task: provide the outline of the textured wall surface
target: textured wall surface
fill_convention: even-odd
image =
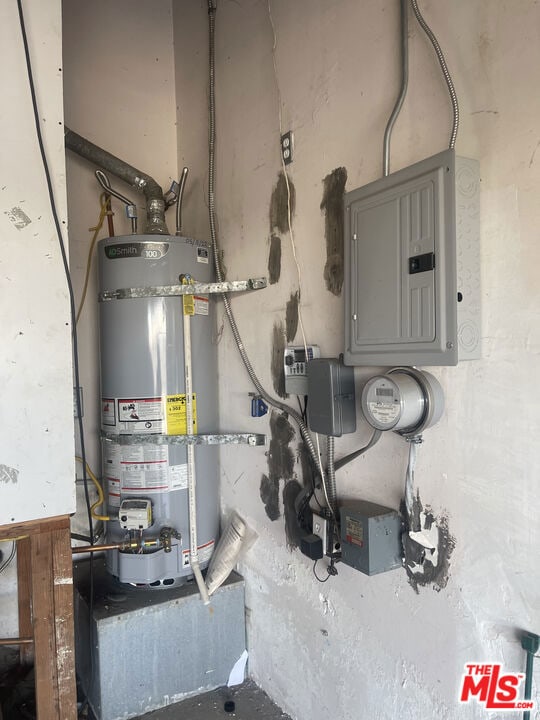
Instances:
[[[533,391],[539,348],[538,224],[540,211],[536,200],[540,171],[538,72],[540,5],[528,2],[447,2],[432,0],[421,5],[445,51],[460,98],[462,121],[456,151],[481,161],[482,360],[432,370],[446,389],[447,409],[440,424],[428,432],[420,450],[416,476],[422,500],[440,518],[447,518],[449,532],[455,539],[446,588],[430,583],[415,593],[404,570],[369,578],[344,567],[323,586],[314,579],[310,561],[286,546],[284,490],[293,479],[302,479],[295,438],[290,446],[295,460],[291,478],[286,466],[276,488],[260,482],[270,463],[262,450],[231,448],[222,452],[222,494],[225,507],[238,508],[260,536],[244,561],[249,621],[250,669],[256,679],[286,710],[299,719],[399,718],[434,717],[485,717],[483,708],[459,708],[456,693],[465,661],[495,660],[516,671],[524,669],[517,629],[539,630],[538,492],[539,461],[534,447],[539,427]],[[289,170],[297,195],[293,222],[301,280],[302,317],[307,339],[320,345],[323,355],[335,356],[343,349],[342,298],[327,290],[324,273],[326,262],[325,217],[320,208],[325,188],[324,179],[337,168],[346,167],[348,190],[381,176],[383,130],[398,89],[398,2],[357,3],[350,0],[270,0],[276,32],[276,62],[284,129],[295,132],[295,159]],[[266,0],[220,1],[217,17],[218,209],[220,238],[230,279],[265,274],[274,228],[269,225],[269,208],[280,170],[277,90],[272,61],[272,33]],[[447,147],[450,125],[449,100],[431,45],[410,16],[410,89],[392,140],[391,168],[396,170]],[[265,387],[272,389],[272,351],[286,317],[286,305],[299,286],[288,233],[281,233],[281,277],[268,290],[232,299],[244,342]],[[340,498],[363,498],[397,507],[402,493],[407,447],[398,437],[386,437],[367,456],[337,473]],[[227,327],[220,341],[221,425],[271,432],[268,420],[249,418],[249,384]],[[337,441],[337,457],[365,442],[370,432],[359,416],[357,434]],[[204,41],[205,2],[189,4],[193,32]],[[373,371],[357,370],[357,385]],[[178,4],[175,17],[187,12],[187,3]],[[204,58],[191,56],[198,74]]]
[[[511,671],[524,669],[518,629],[540,630],[538,461],[534,444],[540,427],[532,393],[539,352],[538,294],[540,142],[538,86],[540,5],[530,2],[424,0],[421,7],[443,46],[458,90],[462,119],[456,151],[481,161],[482,360],[432,370],[446,389],[447,410],[420,450],[416,476],[421,498],[455,539],[446,583],[428,584],[415,593],[404,570],[369,578],[340,565],[338,576],[319,586],[309,561],[292,548],[294,537],[286,532],[286,512],[294,482],[303,483],[296,436],[274,418],[251,419],[248,394],[252,390],[227,327],[219,334],[221,428],[272,433],[272,450],[232,447],[222,451],[221,483],[224,508],[237,508],[259,535],[240,568],[246,576],[251,674],[297,720],[440,717],[451,719],[486,717],[483,708],[459,708],[456,694],[464,662],[499,660]],[[343,180],[345,167],[349,190],[381,176],[383,131],[398,89],[398,2],[386,0],[364,4],[347,0],[270,0],[276,35],[277,84],[272,59],[273,38],[266,0],[217,0],[218,229],[229,279],[266,274],[271,246],[274,284],[264,291],[233,298],[240,329],[253,364],[267,389],[277,385],[275,355],[292,327],[296,293],[301,289],[301,310],[307,341],[319,343],[323,355],[336,356],[343,348],[343,301],[335,275],[324,270],[337,245],[327,239],[336,223],[328,220],[330,178]],[[66,101],[67,124],[155,175],[162,184],[184,164],[191,166],[183,223],[186,233],[207,238],[206,3],[202,0],[178,0],[173,3],[65,3],[73,38],[68,50],[74,66]],[[391,168],[395,170],[442,150],[449,140],[449,100],[430,44],[410,18],[410,89],[392,139]],[[338,473],[339,498],[363,498],[397,507],[402,494],[407,447],[398,437],[385,437],[368,455]],[[77,191],[70,201],[70,216],[82,218],[72,232],[75,271],[82,277],[89,228],[97,215],[97,191],[89,171],[71,160],[68,169]],[[283,183],[279,181],[279,93],[284,128],[295,132],[295,159],[289,170],[295,193],[294,227],[300,283],[287,231],[282,224]],[[337,457],[363,444],[371,433],[359,416],[357,433],[337,441]],[[82,343],[92,357],[96,346],[95,316],[88,315]],[[88,398],[97,397],[96,366],[88,370]],[[76,109],[68,98],[90,92],[87,107]],[[358,389],[373,369],[357,370]],[[160,143],[150,150],[150,138],[161,132]],[[106,7],[115,17],[97,22]]]
[[[0,427],[0,525],[71,513],[75,505],[73,445],[73,394],[68,290],[36,136],[16,3],[2,3],[0,10],[0,44],[2,48],[0,83],[2,90],[0,168],[0,230],[2,241],[0,264],[0,325],[2,329]],[[62,123],[62,78],[60,1],[51,0],[25,7],[25,17],[42,131],[58,212],[66,243],[66,197]],[[0,635],[11,633],[16,623],[16,600],[13,595],[16,563],[0,576]],[[0,547],[7,558],[11,549],[7,542]]]

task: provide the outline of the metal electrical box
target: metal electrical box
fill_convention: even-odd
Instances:
[[[343,506],[340,510],[341,522],[341,538],[342,562],[368,575],[373,575],[401,567],[402,563],[401,528],[401,519],[398,512],[390,508],[366,501],[356,501]]]
[[[480,358],[479,174],[478,161],[456,156],[454,150],[447,150],[345,195],[345,363],[349,365],[455,365],[461,359]]]
[[[310,429],[314,432],[339,437],[343,434],[356,432],[356,414],[354,372],[353,368],[345,366],[339,359],[318,358],[313,360],[307,364],[308,403],[308,419]]]

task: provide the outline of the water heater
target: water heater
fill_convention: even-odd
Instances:
[[[115,543],[134,538],[138,540],[136,550],[109,551],[107,561],[108,570],[122,582],[158,587],[180,584],[191,574],[190,559],[186,446],[169,442],[171,436],[213,432],[217,425],[217,353],[213,339],[215,324],[212,296],[193,296],[194,313],[191,317],[192,379],[194,415],[192,428],[187,428],[185,390],[182,297],[141,296],[103,300],[102,295],[123,288],[153,288],[179,284],[179,276],[188,275],[196,282],[213,282],[211,249],[208,243],[180,236],[132,235],[104,239],[99,243],[100,337],[101,411],[103,478],[106,483],[109,517],[107,540]],[[207,566],[217,538],[219,519],[217,446],[197,446],[195,450],[198,551],[201,570]]]

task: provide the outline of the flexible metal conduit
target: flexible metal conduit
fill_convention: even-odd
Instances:
[[[407,92],[409,68],[408,65],[408,4],[409,0],[400,0],[401,12],[401,65],[402,75],[400,92],[397,99],[387,124],[384,135],[383,150],[383,175],[388,176],[390,168],[390,143],[393,127],[400,112]]]
[[[215,197],[214,191],[215,183],[215,19],[216,7],[213,0],[208,0],[209,32],[209,177],[208,182],[209,218],[212,246],[216,275],[219,282],[224,280],[219,258],[219,248],[217,243],[216,224]],[[252,382],[260,396],[270,405],[288,414],[297,424],[314,464],[318,469],[320,462],[314,444],[308,429],[298,412],[286,404],[279,401],[268,394],[260,382],[251,364],[240,335],[233,313],[228,295],[224,293],[222,297],[226,313],[236,344],[245,367]]]
[[[455,88],[441,48],[434,34],[424,19],[420,11],[416,0],[411,0],[411,4],[415,15],[418,22],[428,37],[432,44],[435,51],[449,91],[453,113],[453,122],[449,144],[449,148],[454,149],[459,125],[459,107]]]
[[[335,518],[337,518],[338,511],[337,504],[337,491],[336,480],[335,457],[335,437],[330,435],[327,438],[327,472],[328,502]]]
[[[79,135],[65,126],[65,146],[72,151],[99,167],[111,173],[143,193],[146,199],[146,205],[147,221],[144,233],[155,234],[169,234],[165,220],[165,205],[162,188],[152,177],[144,173]]]

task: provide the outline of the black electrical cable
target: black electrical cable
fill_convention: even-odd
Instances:
[[[10,554],[6,560],[0,565],[0,573],[2,573],[9,565],[12,561],[15,556],[16,552],[16,542],[12,542],[12,548]]]
[[[320,583],[324,583],[327,582],[331,575],[329,571],[326,578],[322,579],[318,576],[316,570],[316,566],[318,561],[317,559],[314,563],[313,568],[313,573],[315,577]]]
[[[86,464],[86,456],[82,415],[82,401],[80,387],[79,359],[75,299],[67,255],[57,210],[49,167],[45,151],[41,130],[30,55],[22,5],[22,0],[16,0],[18,11],[32,105],[37,139],[43,166],[51,209],[62,259],[70,301],[70,314],[72,330],[72,340],[75,393],[82,464],[85,499],[88,519],[90,544],[94,545],[94,534]],[[90,638],[92,637],[94,588],[93,557],[91,553],[89,564],[90,573],[89,608]],[[89,693],[94,680],[94,660],[93,643],[91,639],[90,644],[91,677]]]

